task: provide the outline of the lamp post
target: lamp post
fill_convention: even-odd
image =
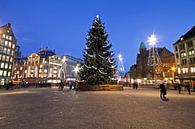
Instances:
[[[174,83],[174,77],[175,75],[174,74],[176,70],[177,69],[173,66],[172,68],[171,66],[172,75],[173,81]]]

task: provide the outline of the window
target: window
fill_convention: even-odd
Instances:
[[[10,49],[7,49],[7,54],[10,55],[11,51]]]
[[[44,72],[47,73],[47,69],[45,69]]]
[[[9,62],[9,56],[6,56],[6,61]]]
[[[5,36],[7,35],[3,34],[3,38],[7,37]]]
[[[3,68],[7,69],[8,67],[8,63],[5,63],[5,67]]]
[[[9,40],[12,40],[12,36],[9,36]]]
[[[176,58],[179,58],[179,56],[177,52],[176,54]]]
[[[188,49],[189,48],[193,47],[193,43],[194,42],[191,41],[187,42]]]
[[[12,65],[9,65],[9,69],[13,68],[12,67]]]
[[[185,59],[182,60],[182,65],[186,65],[187,64],[187,60]]]
[[[195,73],[195,67],[191,67],[191,69],[190,67],[191,73]]]
[[[8,76],[10,76],[10,72],[8,72]]]
[[[14,51],[10,51],[12,52],[11,55],[13,56],[14,55]]]
[[[4,75],[3,74],[3,70],[0,70],[0,76]]]
[[[195,62],[195,56],[194,58],[190,58],[190,64],[194,64]]]
[[[180,44],[179,47],[180,50],[185,50],[185,45],[184,44]]]
[[[8,41],[5,41],[5,46],[8,46]]]
[[[2,58],[3,61],[5,61],[5,55],[3,55]]]
[[[0,53],[0,61],[2,56]]]
[[[14,61],[13,60],[12,56],[10,59],[10,62]]]
[[[189,50],[189,55],[194,55],[194,50]]]
[[[1,68],[4,68],[4,63],[2,61],[1,66]]]
[[[175,47],[175,51],[178,51],[178,49],[176,45]]]
[[[4,46],[3,41],[0,40],[0,45],[2,45],[3,47],[3,44]]]
[[[12,44],[10,41],[9,44],[10,49]]]
[[[188,73],[188,68],[182,68],[182,72],[184,73]]]
[[[4,71],[3,76],[7,76],[7,71]]]
[[[185,57],[186,56],[186,52],[182,52],[181,55],[181,57]]]
[[[181,74],[181,70],[182,69],[178,68],[178,74]]]
[[[4,48],[4,49],[3,53],[6,54],[7,54],[7,48]]]
[[[13,50],[15,48],[15,44],[13,44],[12,46]]]

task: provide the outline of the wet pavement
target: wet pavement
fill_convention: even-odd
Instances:
[[[135,90],[127,88],[123,91],[99,91],[77,92],[73,90],[64,89],[64,91],[60,91],[55,88],[34,88],[30,89],[21,89],[8,91],[0,90],[0,129],[174,129],[195,129],[195,93],[192,91],[192,95],[188,95],[186,91],[182,92],[182,94],[178,94],[177,91],[169,90],[167,96],[169,101],[162,101],[160,98],[158,89],[141,89]]]

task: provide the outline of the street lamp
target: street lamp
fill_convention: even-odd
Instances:
[[[174,81],[174,74],[176,70],[176,69],[173,65],[171,68],[173,81]]]

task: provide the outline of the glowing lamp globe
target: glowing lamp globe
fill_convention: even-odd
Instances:
[[[122,62],[123,60],[122,54],[119,54],[118,57],[119,61]]]
[[[149,46],[155,46],[157,42],[158,39],[157,39],[156,35],[152,34],[152,36],[151,34],[149,38],[148,36],[148,40]]]

